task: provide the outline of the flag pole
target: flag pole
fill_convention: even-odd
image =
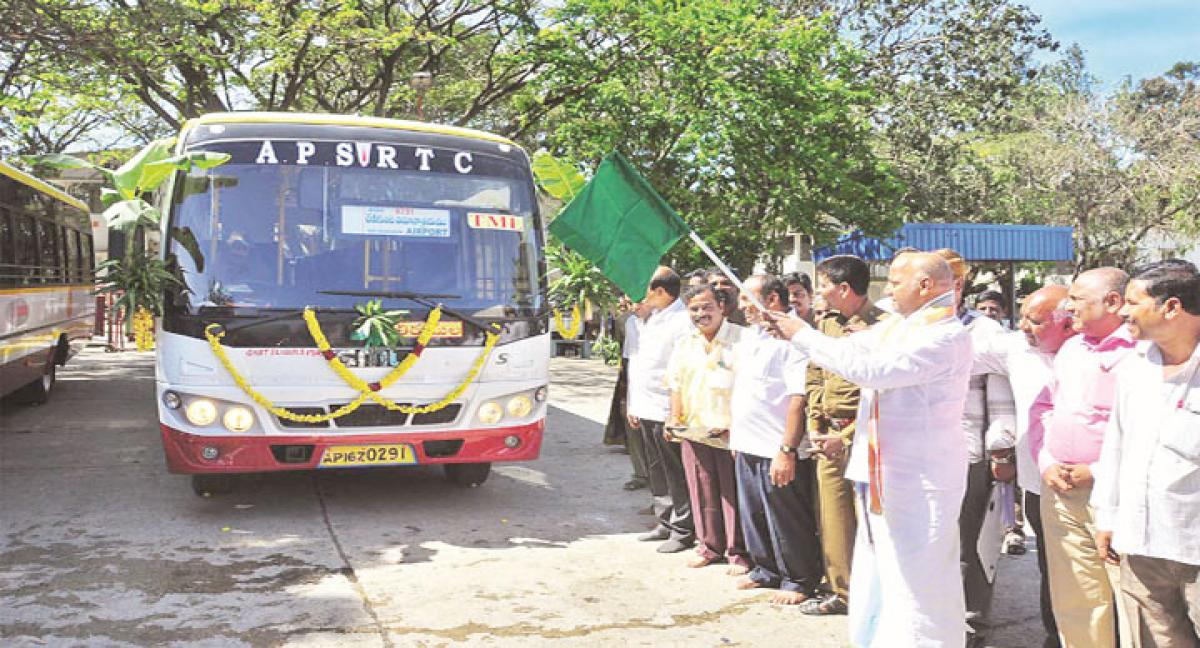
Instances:
[[[736,275],[716,254],[695,231],[689,229],[689,237],[708,257],[731,281],[740,292],[745,293],[754,305],[764,313],[770,313],[753,292],[745,290],[743,283]]]

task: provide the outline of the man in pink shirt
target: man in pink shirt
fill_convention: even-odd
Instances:
[[[1116,596],[1119,571],[1107,568],[1096,552],[1096,525],[1089,501],[1093,485],[1092,464],[1097,462],[1113,402],[1117,372],[1134,348],[1134,340],[1119,314],[1128,274],[1116,268],[1103,267],[1080,274],[1069,289],[1066,307],[1079,334],[1063,343],[1054,361],[1054,378],[1030,409],[1029,441],[1043,478],[1041,509],[1053,611],[1065,647],[1114,648],[1117,644]]]

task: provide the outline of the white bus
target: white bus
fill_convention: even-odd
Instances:
[[[196,493],[228,491],[236,473],[410,464],[443,464],[448,479],[467,486],[484,482],[492,462],[533,460],[538,456],[545,422],[550,342],[540,221],[527,153],[508,139],[479,131],[397,120],[327,115],[226,112],[188,121],[177,140],[178,153],[206,151],[229,154],[229,161],[211,169],[177,173],[160,194],[165,258],[178,269],[186,289],[169,294],[157,337],[157,390],[162,438],[169,470],[192,475]],[[358,307],[379,299],[385,310],[401,310],[398,346],[367,349],[353,336]],[[438,306],[441,320],[424,346],[416,338]]]
[[[45,403],[55,382],[56,367],[65,364],[91,335],[95,322],[94,269],[90,216],[87,205],[48,183],[0,161],[0,395],[13,402]]]

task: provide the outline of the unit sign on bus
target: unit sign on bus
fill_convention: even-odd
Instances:
[[[524,217],[506,214],[469,212],[467,215],[467,222],[470,227],[476,229],[485,229],[515,231],[519,232],[524,230]]]

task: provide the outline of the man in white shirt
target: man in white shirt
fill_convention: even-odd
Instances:
[[[1165,647],[1200,646],[1200,273],[1192,263],[1170,259],[1138,270],[1127,287],[1121,314],[1139,344],[1131,363],[1118,375],[1115,401],[1105,435],[1091,499],[1095,512],[1097,550],[1105,561],[1121,564],[1120,595],[1131,618],[1136,645]]]
[[[640,429],[647,461],[647,470],[653,501],[653,507],[658,523],[655,529],[638,537],[644,541],[665,541],[657,549],[663,553],[674,553],[691,547],[695,541],[691,504],[679,444],[664,438],[664,424],[670,413],[670,399],[666,376],[668,363],[677,342],[691,334],[693,327],[687,310],[678,298],[681,291],[681,278],[670,268],[661,265],[652,277],[644,302],[652,309],[651,315],[638,327],[638,339],[629,359],[629,387],[627,408],[630,426]]]
[[[1062,306],[1068,291],[1064,285],[1048,285],[1026,296],[1021,308],[1020,331],[990,339],[975,348],[975,368],[1009,376],[1016,407],[1016,432],[1011,453],[993,453],[993,466],[997,479],[1011,479],[1010,473],[1015,466],[1016,482],[1024,492],[1023,510],[1036,536],[1038,565],[1040,577],[1040,603],[1043,626],[1047,635],[1045,647],[1055,648],[1059,645],[1058,634],[1052,611],[1045,558],[1045,544],[1040,512],[1041,477],[1028,437],[1030,407],[1053,378],[1053,358],[1065,341],[1075,335],[1070,314]],[[1007,465],[1002,462],[1006,459],[1016,463]]]
[[[966,485],[967,453],[960,426],[972,363],[970,335],[955,316],[954,276],[947,262],[936,254],[913,252],[897,256],[889,270],[888,285],[898,314],[871,328],[842,338],[829,338],[797,318],[775,318],[776,333],[809,354],[811,361],[861,386],[861,397],[847,478],[857,483],[860,516],[851,573],[850,643],[870,647],[961,647],[966,643],[967,629],[959,550],[958,515]]]
[[[766,274],[747,278],[738,303],[752,326],[734,348],[734,381],[731,402],[731,448],[736,454],[736,473],[741,524],[753,568],[737,585],[740,589],[775,588],[772,603],[799,604],[816,594],[822,574],[820,546],[817,539],[815,513],[813,509],[814,465],[803,441],[805,425],[805,393],[806,361],[802,354],[785,341],[773,339],[762,329],[763,317],[748,295],[752,295],[771,311],[781,315],[787,312],[788,294],[782,281]]]

